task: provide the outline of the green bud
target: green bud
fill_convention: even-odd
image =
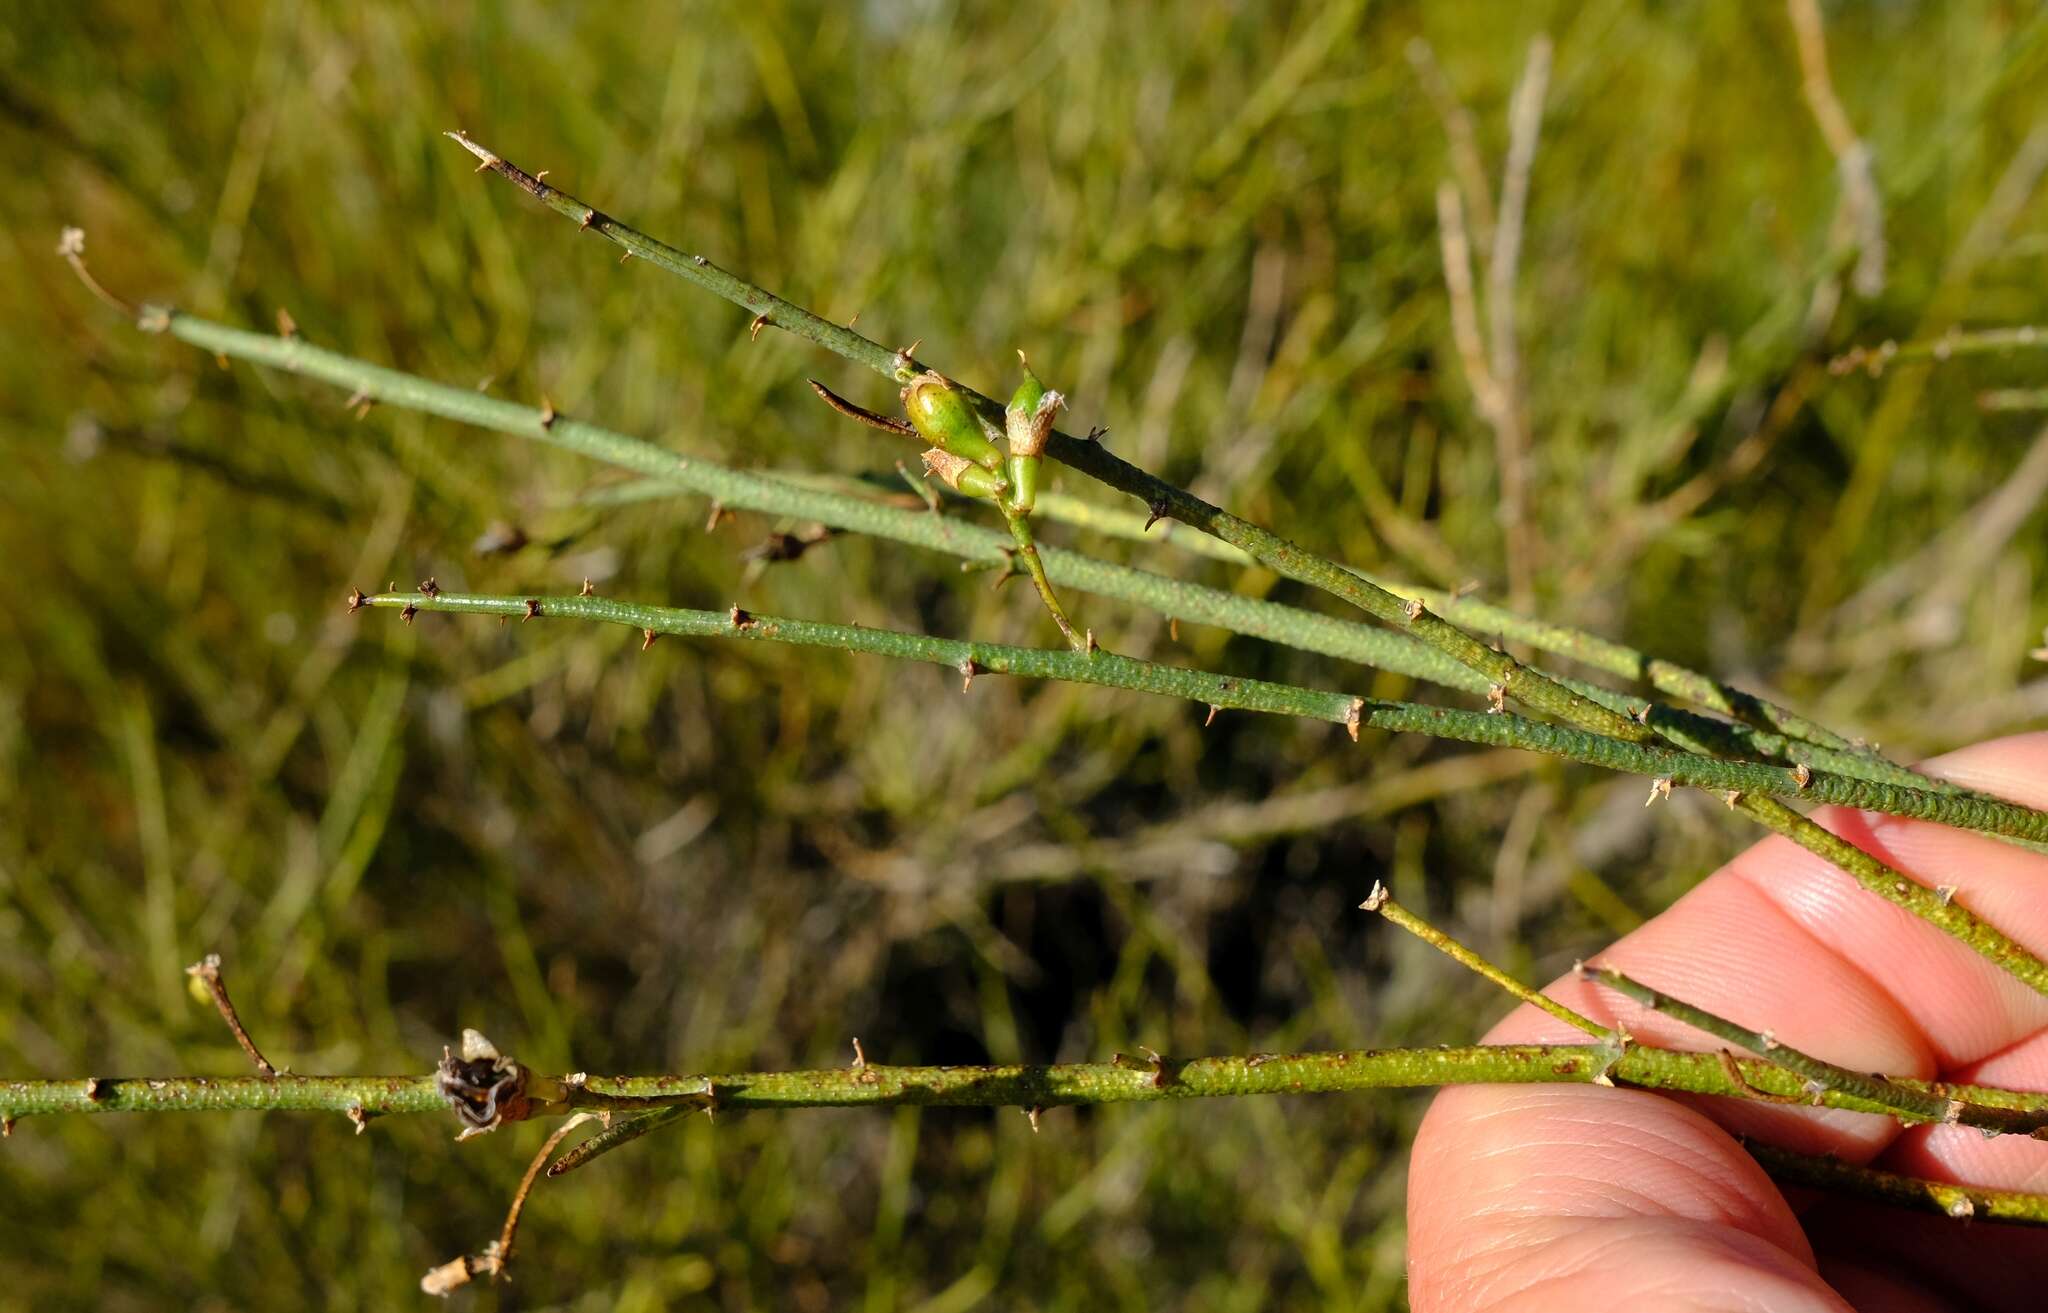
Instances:
[[[940,450],[963,458],[989,471],[1001,470],[1003,454],[987,436],[968,401],[941,375],[927,370],[902,390],[902,399],[911,423],[921,437]]]
[[[1031,370],[1023,352],[1018,352],[1025,378],[1014,394],[1006,412],[1006,437],[1010,453],[1009,468],[1015,508],[1027,514],[1033,509],[1038,488],[1042,453],[1051,433],[1055,413],[1065,403],[1062,394],[1047,389]]]
[[[935,447],[922,453],[926,471],[965,496],[998,501],[1009,489],[1009,484],[1000,474],[984,468],[965,457]]]

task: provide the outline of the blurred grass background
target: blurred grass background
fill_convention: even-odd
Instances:
[[[0,205],[11,270],[0,299],[0,1072],[39,1076],[241,1070],[243,1061],[179,968],[216,948],[270,1057],[301,1071],[422,1071],[465,1024],[545,1070],[735,1069],[884,1061],[1050,1060],[1469,1040],[1505,1008],[1485,987],[1351,910],[1375,877],[1523,972],[1542,978],[1666,903],[1744,840],[1718,807],[1641,808],[1641,784],[1523,757],[1298,726],[1096,690],[977,681],[830,654],[662,642],[592,628],[342,615],[346,588],[395,581],[521,592],[571,588],[1039,643],[1054,637],[1029,598],[904,549],[841,538],[773,567],[739,554],[782,526],[745,515],[707,534],[703,504],[576,505],[612,476],[563,455],[381,409],[357,423],[338,396],[132,333],[87,297],[50,253],[62,224],[86,226],[95,270],[119,291],[260,327],[284,306],[311,340],[436,378],[491,387],[745,466],[884,475],[898,454],[818,407],[803,376],[890,409],[879,383],[579,237],[439,137],[455,126],[613,213],[960,375],[1006,389],[1016,345],[1122,453],[1334,556],[1434,583],[1506,586],[1493,440],[1452,351],[1434,194],[1451,170],[1444,121],[1405,52],[1426,39],[1497,183],[1510,93],[1539,32],[1556,42],[1519,280],[1538,610],[1771,691],[1905,757],[2048,721],[2048,681],[2025,657],[2047,619],[2038,416],[1980,413],[1977,392],[2042,382],[2040,354],[1829,378],[1822,363],[1847,345],[2042,318],[2048,273],[2048,16],[2018,0],[1828,5],[1834,84],[1874,153],[1890,249],[1876,295],[1847,286],[1836,166],[1803,100],[1792,30],[1780,5],[891,3],[408,6],[240,0],[180,6],[14,0],[0,16]],[[1421,1094],[1049,1113],[815,1112],[690,1122],[536,1195],[514,1284],[457,1297],[480,1306],[551,1308],[1393,1308],[1401,1303],[1403,1154]],[[406,1307],[421,1271],[490,1237],[540,1127],[453,1147],[449,1123],[276,1116],[24,1123],[0,1155],[0,1308]],[[1390,695],[1401,683],[1075,596],[1080,618],[1120,651]],[[1247,591],[1320,605],[1269,575],[1049,529],[1051,537]]]

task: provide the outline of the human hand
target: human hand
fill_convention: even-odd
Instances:
[[[1730,1133],[1902,1173],[2019,1191],[2048,1191],[2048,1143],[1956,1126],[1902,1127],[1890,1117],[1576,1084],[1446,1088],[1429,1109],[1413,1149],[1408,1205],[1410,1298],[1416,1312],[1555,1309],[1899,1310],[2048,1307],[2048,1232],[1961,1222],[1774,1184]],[[1835,866],[1775,835],[1747,850],[1659,916],[1594,958],[1669,994],[1855,1070],[2048,1090],[2048,1000],[1908,912],[1872,896]],[[1938,825],[1828,807],[1815,820],[1925,885],[1955,885],[1957,900],[2037,954],[2048,954],[2048,856]],[[1926,763],[1929,773],[2037,807],[2048,806],[2048,732],[1979,744]],[[1652,1045],[1712,1048],[1708,1037],[1574,976],[1545,992]],[[1489,1032],[1488,1043],[1584,1042],[1584,1036],[1526,1004]]]

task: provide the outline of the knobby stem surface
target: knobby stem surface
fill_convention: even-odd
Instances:
[[[1767,1061],[1739,1060],[1734,1081],[1719,1055],[1629,1045],[1618,1059],[1607,1044],[1463,1046],[1159,1059],[1123,1057],[1096,1063],[928,1067],[877,1065],[775,1072],[533,1078],[532,1084],[571,1091],[552,1111],[644,1109],[666,1103],[723,1110],[900,1105],[1046,1107],[1221,1097],[1500,1083],[1592,1083],[1605,1071],[1619,1085],[1736,1097],[1803,1093],[1799,1078]],[[0,1116],[10,1118],[73,1114],[256,1111],[321,1111],[356,1117],[449,1112],[432,1075],[330,1076],[255,1075],[0,1081]],[[2048,1094],[1977,1086],[1941,1085],[1941,1092],[1974,1104],[2033,1112],[2048,1112]],[[1892,1109],[1845,1091],[1827,1091],[1821,1105],[1890,1116]],[[1900,1080],[1901,1085],[1928,1090],[1928,1083]]]

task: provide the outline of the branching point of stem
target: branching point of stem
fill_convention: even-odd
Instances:
[[[1394,900],[1384,885],[1376,882],[1360,909],[1377,913],[1504,990],[1517,999],[1531,1005],[1601,1041],[1609,1043],[1627,1038],[1620,1032],[1598,1023],[1521,982],[1477,953]]]

